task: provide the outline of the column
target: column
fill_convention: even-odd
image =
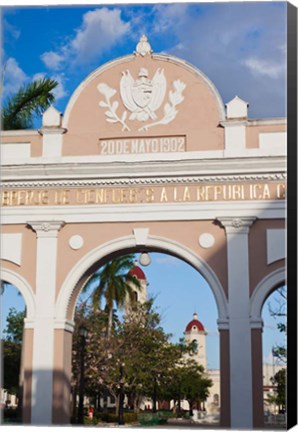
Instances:
[[[253,398],[253,427],[257,429],[264,429],[264,413],[263,390],[263,358],[262,341],[263,319],[251,319],[251,329],[252,351],[252,364]]]
[[[220,336],[220,428],[230,428],[231,424],[230,413],[230,372],[229,349],[229,326],[227,320],[218,320],[218,328]]]
[[[31,412],[32,374],[32,364],[33,342],[33,334],[32,323],[25,318],[24,322],[24,326],[22,346],[21,364],[20,381],[21,396],[22,418],[22,422],[26,425],[31,423]]]
[[[232,218],[225,217],[217,219],[225,229],[227,238],[227,255],[229,314],[229,343],[230,365],[230,412],[231,428],[235,429],[239,428],[250,429],[253,427],[253,400],[252,377],[252,363],[251,336],[249,302],[250,297],[249,288],[249,259],[248,238],[249,228],[256,218],[252,217]]]
[[[65,223],[61,221],[36,221],[27,223],[36,231],[37,241],[36,272],[36,316],[34,326],[32,368],[31,419],[31,423],[35,425],[50,425],[52,422],[52,403],[53,381],[54,355],[54,312],[56,285],[57,245],[58,232]]]
[[[74,323],[64,320],[55,323],[54,343],[54,364],[53,387],[53,398],[52,402],[53,410],[53,415],[52,420],[53,424],[66,425],[70,425],[70,419],[71,415],[70,410],[71,384],[71,368],[72,346],[72,336],[74,327]]]

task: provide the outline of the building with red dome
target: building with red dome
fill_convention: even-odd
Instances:
[[[128,275],[134,277],[139,280],[140,286],[141,287],[138,287],[132,283],[131,282],[131,286],[134,291],[135,296],[135,300],[139,301],[140,303],[144,303],[147,299],[147,286],[148,284],[145,273],[144,274],[143,270],[139,267],[137,259],[134,263],[134,267],[128,272]],[[126,305],[126,314],[130,312],[129,307],[129,301],[127,298]]]
[[[187,325],[184,334],[186,342],[194,342],[196,347],[196,352],[190,356],[194,359],[206,369],[207,365],[206,352],[206,339],[207,333],[202,323],[198,319],[198,315],[194,312],[193,318]]]
[[[193,313],[193,318],[186,326],[184,333],[185,341],[195,343],[196,348],[196,352],[188,356],[193,359],[199,364],[203,366],[206,374],[212,381],[213,383],[212,387],[209,390],[209,395],[204,405],[207,414],[219,414],[220,400],[220,370],[208,370],[207,365],[206,341],[207,333],[203,324],[198,318],[197,313]],[[188,404],[185,400],[183,408],[188,409]]]

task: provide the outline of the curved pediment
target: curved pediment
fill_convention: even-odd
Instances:
[[[211,150],[219,150],[224,148],[223,130],[219,124],[225,117],[224,105],[214,85],[202,72],[179,58],[163,54],[153,54],[150,49],[141,50],[145,42],[150,47],[149,42],[140,40],[135,53],[112,61],[100,67],[87,77],[76,90],[70,100],[64,115],[63,126],[68,131],[64,136],[63,151],[64,155],[83,155],[98,154],[107,155],[139,153],[177,152]]]

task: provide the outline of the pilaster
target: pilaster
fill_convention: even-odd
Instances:
[[[228,278],[229,341],[230,377],[230,401],[231,427],[249,429],[253,428],[253,399],[252,376],[251,333],[249,310],[249,260],[248,237],[250,227],[256,219],[255,217],[244,217],[240,218],[228,217],[218,218],[221,225],[225,228],[227,240]]]
[[[54,353],[54,313],[56,285],[57,245],[58,232],[64,225],[64,221],[35,221],[26,223],[36,232],[37,244],[36,269],[36,313],[34,325],[33,346],[34,346],[32,364],[32,387],[31,410],[31,423],[37,425],[48,425],[52,423],[52,403],[53,381]]]
[[[264,429],[264,415],[263,392],[263,352],[262,343],[263,319],[255,319],[251,318],[251,324],[252,362],[253,403],[253,427],[257,429]]]

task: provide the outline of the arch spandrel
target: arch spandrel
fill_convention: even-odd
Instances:
[[[212,82],[199,70],[178,58],[162,54],[144,56],[132,55],[120,58],[101,67],[94,71],[77,89],[70,100],[64,115],[63,126],[68,130],[63,139],[63,149],[64,155],[79,155],[102,154],[101,142],[107,140],[129,140],[127,153],[130,153],[131,139],[158,139],[158,146],[161,138],[179,137],[177,151],[224,150],[224,131],[220,124],[225,115],[224,106],[218,92]],[[145,153],[152,153],[151,149]]]

